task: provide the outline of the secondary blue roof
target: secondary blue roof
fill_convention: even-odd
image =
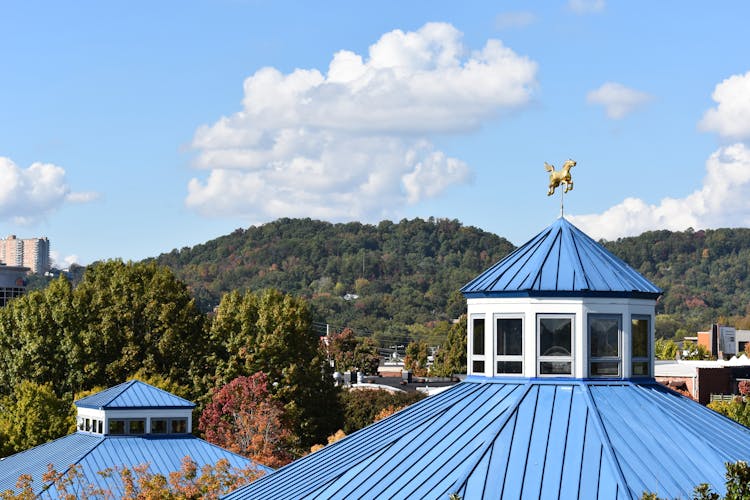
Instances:
[[[50,462],[58,472],[64,472],[72,465],[80,465],[84,484],[90,484],[110,491],[115,499],[123,496],[122,485],[117,474],[107,478],[97,472],[110,468],[127,466],[131,468],[141,464],[149,464],[149,472],[161,474],[168,478],[170,472],[180,470],[182,458],[188,456],[201,467],[208,464],[215,465],[218,460],[227,459],[233,468],[243,469],[254,465],[251,460],[218,447],[191,435],[160,437],[104,436],[78,432],[13,455],[0,460],[0,492],[15,488],[16,482],[21,474],[30,474],[34,480],[33,487],[34,491],[44,497],[57,498],[55,487],[44,491],[46,485],[40,480]],[[256,464],[260,471],[270,473],[272,469]]]
[[[501,379],[470,377],[464,382],[409,407],[227,495],[226,499],[371,498],[446,498],[454,492],[464,499],[475,498],[511,499],[526,498],[557,499],[564,498],[639,499],[644,491],[656,492],[660,498],[690,498],[695,485],[704,482],[723,493],[726,461],[750,460],[750,430],[652,381],[596,381],[576,379]]]
[[[83,398],[75,402],[78,407],[100,409],[144,409],[149,408],[176,409],[180,408],[189,409],[194,408],[195,404],[172,394],[137,380],[132,380]]]
[[[545,296],[596,296],[645,298],[656,299],[662,291],[652,283],[561,216],[556,221],[533,238],[464,286],[460,291],[468,298],[482,297]]]

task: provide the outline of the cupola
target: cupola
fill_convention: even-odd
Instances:
[[[192,411],[196,404],[140,381],[132,380],[75,401],[77,412],[77,431],[87,433],[111,436],[142,436],[146,435],[161,436],[190,434],[192,430]]]
[[[661,290],[561,216],[554,223],[463,287],[461,291],[467,299],[468,325],[468,374],[491,377],[551,377],[627,379],[652,376],[655,304]]]

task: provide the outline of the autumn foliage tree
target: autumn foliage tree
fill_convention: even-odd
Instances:
[[[101,477],[111,479],[112,488],[97,486],[88,481],[81,466],[72,466],[63,472],[57,471],[51,463],[46,472],[42,475],[43,491],[54,492],[52,496],[58,498],[84,500],[118,498],[125,500],[179,500],[216,499],[260,477],[264,473],[253,466],[240,469],[234,467],[225,459],[220,459],[215,465],[207,464],[200,468],[188,455],[182,458],[180,469],[171,473],[167,476],[149,471],[149,464],[140,464],[132,467],[118,467],[97,472]],[[42,492],[34,490],[32,476],[25,474],[19,477],[15,490],[0,491],[0,500],[30,500],[40,497]]]
[[[293,460],[292,450],[295,444],[293,434],[286,425],[283,405],[272,397],[268,389],[268,377],[261,371],[249,377],[239,376],[213,393],[213,397],[200,416],[199,427],[205,434],[206,439],[212,443],[248,457],[258,462],[271,467],[278,467]]]
[[[211,354],[207,361],[215,367],[216,385],[226,384],[237,377],[262,372],[267,376],[273,397],[284,405],[284,412],[291,429],[300,441],[300,450],[306,451],[313,444],[320,442],[341,426],[341,417],[331,369],[317,335],[312,328],[312,319],[309,302],[272,289],[259,293],[230,292],[223,297],[213,317],[210,329]]]

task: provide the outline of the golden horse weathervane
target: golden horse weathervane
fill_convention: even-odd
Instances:
[[[555,167],[545,162],[544,165],[546,171],[550,172],[549,179],[548,197],[554,194],[556,188],[561,184],[565,185],[564,194],[573,189],[573,181],[569,170],[576,165],[576,161],[570,159],[565,161],[560,171],[555,171]]]
[[[560,213],[562,217],[564,214],[564,194],[573,189],[573,181],[569,170],[576,165],[576,161],[569,159],[563,163],[563,165],[559,171],[555,171],[554,166],[547,163],[544,163],[546,171],[550,172],[549,176],[548,197],[554,194],[556,188],[562,184],[565,184],[565,189],[561,190],[560,207]]]

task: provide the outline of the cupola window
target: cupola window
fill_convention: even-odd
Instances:
[[[651,355],[649,347],[650,345],[650,317],[646,316],[634,316],[631,321],[631,351],[632,361],[631,376],[639,377],[641,376],[646,377],[651,375],[650,370],[651,362],[650,364]]]
[[[590,368],[589,372],[591,377],[621,377],[621,329],[622,319],[620,315],[603,315],[593,314],[588,316],[589,344]]]
[[[484,374],[485,368],[485,362],[484,358],[485,354],[485,321],[484,316],[473,316],[472,319],[472,362],[472,372],[475,374]]]
[[[540,375],[563,375],[568,376],[573,375],[573,315],[553,315],[538,315],[538,367]]]
[[[496,374],[523,374],[523,322],[522,318],[516,317],[506,317],[496,317],[496,336]]]

